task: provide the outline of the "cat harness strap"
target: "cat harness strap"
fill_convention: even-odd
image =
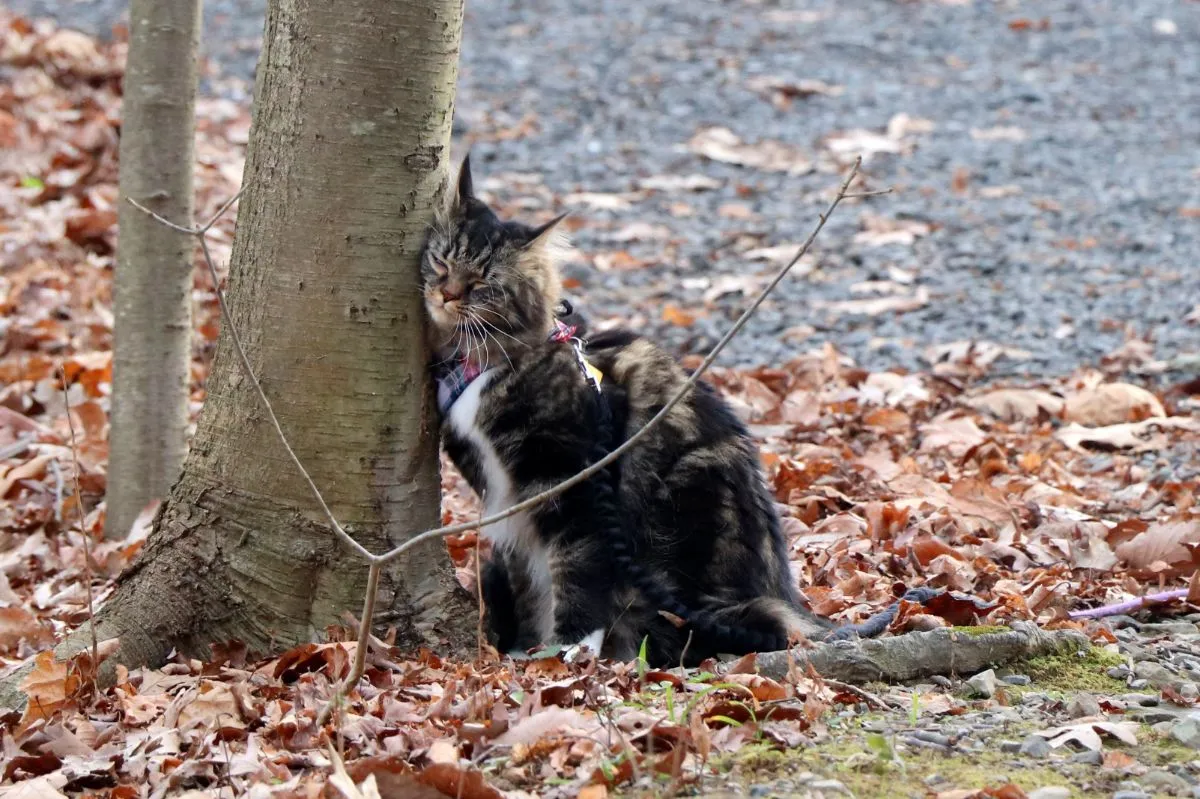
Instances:
[[[588,361],[583,352],[583,341],[575,336],[577,330],[576,326],[564,324],[561,320],[554,319],[554,328],[550,335],[549,340],[559,342],[571,342],[577,363],[584,377],[597,392],[601,392],[601,384],[603,377],[601,371]]]
[[[439,408],[444,415],[466,389],[482,372],[479,365],[464,357],[455,362],[436,367],[437,397]],[[583,342],[575,336],[577,326],[567,325],[556,319],[548,340],[556,342],[570,342],[577,364],[584,378],[597,392],[601,392],[602,372],[588,361],[583,351]]]

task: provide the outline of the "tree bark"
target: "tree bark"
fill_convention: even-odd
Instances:
[[[193,238],[159,224],[124,201],[129,197],[178,224],[189,225],[193,213],[194,109],[197,80],[197,56],[200,28],[200,0],[172,2],[132,0],[130,12],[130,42],[125,75],[120,159],[119,246],[114,289],[114,372],[105,536],[111,538],[124,537],[143,508],[153,500],[165,498],[178,476],[187,450]]]
[[[446,171],[462,17],[462,0],[272,0],[269,6],[246,169],[247,190],[241,201],[229,279],[230,309],[257,374],[290,441],[342,525],[369,550],[382,552],[439,521],[438,441],[423,333],[418,257]],[[116,660],[127,665],[160,663],[172,647],[203,658],[210,643],[239,639],[261,654],[311,640],[362,604],[367,567],[336,541],[308,488],[289,460],[242,370],[226,331],[221,337],[203,410],[184,471],[159,513],[147,546],[95,619],[100,639],[121,638]],[[461,653],[474,645],[475,602],[455,581],[443,542],[434,540],[387,565],[381,581],[376,624],[396,626],[398,645]],[[60,647],[60,655],[85,646],[82,630]]]

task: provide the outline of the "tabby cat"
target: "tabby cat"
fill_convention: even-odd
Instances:
[[[500,651],[526,650],[540,644],[582,644],[606,656],[630,659],[646,639],[648,659],[657,664],[695,662],[715,654],[783,648],[791,638],[823,633],[828,625],[801,607],[773,499],[760,468],[757,450],[744,427],[713,388],[702,382],[663,421],[607,471],[530,510],[483,529],[495,546],[482,580],[489,632]],[[421,265],[446,450],[491,514],[538,493],[595,462],[645,424],[688,379],[675,360],[645,338],[628,331],[601,332],[583,345],[572,326],[561,321],[558,218],[537,228],[502,220],[474,194],[469,160],[464,160],[456,184],[430,230]]]

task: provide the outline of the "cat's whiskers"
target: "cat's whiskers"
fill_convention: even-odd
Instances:
[[[478,335],[479,339],[479,343],[478,347],[481,352],[483,362],[478,364],[481,372],[487,370],[490,365],[490,351],[487,346],[487,340],[486,331],[481,328],[476,320],[468,314],[464,317],[474,334]]]
[[[481,317],[476,314],[471,317],[476,324],[480,326],[479,329],[487,339],[495,343],[508,363],[510,368],[514,368],[512,361],[502,343],[493,335],[489,332],[488,328],[504,333],[496,328]]]
[[[508,338],[512,341],[527,348],[531,348],[530,344],[519,339],[510,333],[502,329],[495,323],[491,322],[479,315],[485,312],[493,314],[499,319],[505,319],[499,313],[491,309],[483,308],[475,308],[475,318],[493,331]]]

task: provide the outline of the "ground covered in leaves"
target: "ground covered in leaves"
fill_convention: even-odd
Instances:
[[[926,585],[974,596],[976,601],[901,608],[893,633],[962,624],[965,637],[1021,619],[1084,633],[1094,645],[1083,652],[1010,664],[978,674],[943,673],[908,686],[846,686],[794,667],[775,679],[758,673],[754,657],[687,670],[649,671],[639,663],[565,662],[552,650],[516,663],[483,650],[469,663],[375,645],[362,688],[318,724],[334,682],[348,672],[355,645],[343,632],[268,660],[252,660],[233,642],[204,662],[179,659],[157,670],[119,671],[114,687],[96,690],[89,657],[56,665],[48,650],[104,599],[115,575],[137,555],[147,530],[147,516],[124,543],[101,543],[111,370],[110,286],[114,240],[121,47],[0,16],[0,541],[0,655],[6,668],[36,656],[24,713],[1,711],[0,790],[11,796],[434,796],[466,797],[682,794],[1006,797],[1196,795],[1200,784],[1200,614],[1200,514],[1195,497],[1200,469],[1200,382],[1155,388],[1125,382],[1129,373],[1157,371],[1153,350],[1134,340],[1088,369],[1038,384],[1007,385],[991,371],[1005,348],[980,342],[946,345],[928,372],[864,370],[827,344],[767,367],[718,370],[712,377],[752,427],[785,519],[797,580],[815,611],[840,620],[856,620],[886,605],[902,588]],[[197,150],[201,216],[237,190],[248,119],[237,105],[203,101]],[[217,329],[214,287],[196,270],[194,400],[199,408]],[[1071,612],[1155,593],[1174,592],[1168,601],[1095,620],[1071,618]],[[463,585],[474,588],[477,538],[467,534],[447,542]],[[470,519],[477,513],[465,485],[446,470],[445,519]],[[232,222],[213,231],[218,258],[228,251]]]

